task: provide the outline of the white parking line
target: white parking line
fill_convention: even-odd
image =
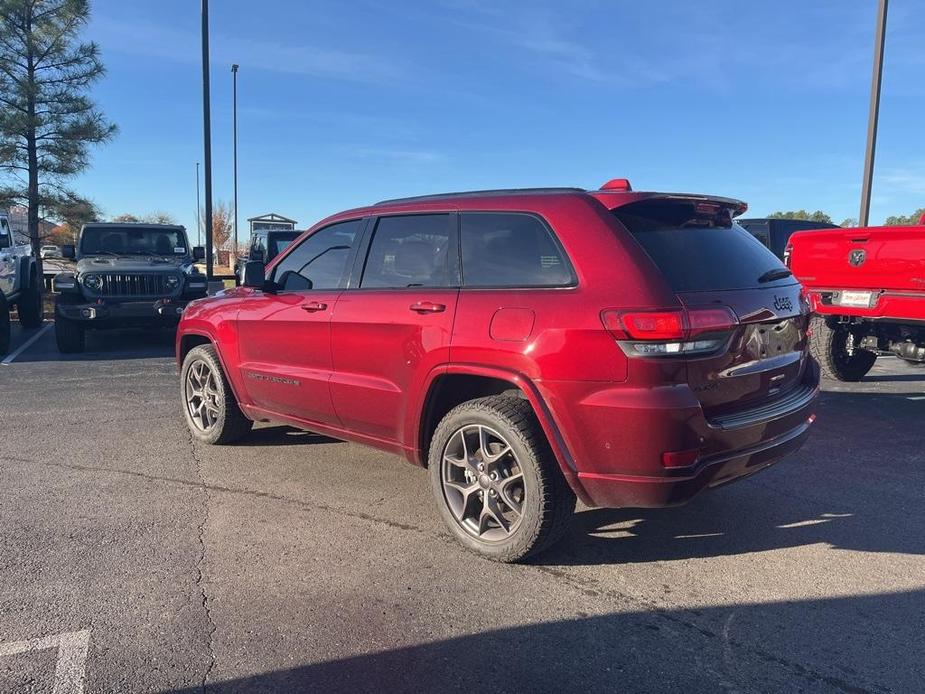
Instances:
[[[0,363],[0,365],[8,366],[19,356],[42,336],[52,328],[54,323],[48,321],[46,325],[16,350],[5,357]]]
[[[90,629],[68,632],[36,639],[0,644],[0,657],[56,648],[58,652],[52,694],[82,694],[89,641]]]
[[[913,396],[906,399],[910,400],[915,401],[925,400],[925,396]]]

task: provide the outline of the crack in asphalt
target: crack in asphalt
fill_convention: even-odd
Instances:
[[[875,691],[887,694],[893,690],[874,683],[871,688],[859,687],[839,678],[828,675],[789,659],[777,655],[754,644],[719,633],[696,622],[696,611],[688,610],[665,611],[658,603],[605,586],[595,579],[574,576],[564,569],[528,563],[519,567],[525,570],[532,569],[563,582],[578,591],[590,597],[602,597],[641,608],[655,619],[695,632],[706,638],[722,640],[724,645],[753,655],[761,661],[781,667],[815,685],[823,684],[846,694],[871,694]],[[176,484],[202,489],[209,492],[252,496],[294,505],[310,510],[328,512],[401,530],[414,532],[455,547],[455,542],[449,534],[435,533],[425,528],[322,503],[310,503],[271,492],[206,483],[201,475],[201,463],[190,436],[200,481],[148,474],[130,470],[44,461],[22,458],[10,458],[16,462],[89,472],[127,475],[153,481]],[[203,535],[206,518],[199,527],[202,551],[197,582],[202,591],[204,607],[212,629],[210,639],[215,634],[215,628],[207,602],[206,594],[201,584],[202,576],[201,565],[205,550]],[[213,648],[215,643],[210,643],[211,662],[203,681],[203,686],[215,663]]]
[[[205,481],[202,471],[202,461],[199,455],[191,433],[187,432],[191,454],[195,462],[196,471],[200,481],[199,487],[203,490],[204,498],[202,519],[197,528],[197,538],[200,549],[200,553],[196,563],[196,584],[201,594],[201,602],[208,624],[208,653],[209,659],[202,677],[201,686],[202,691],[206,692],[209,678],[216,664],[215,645],[215,636],[217,628],[211,613],[208,596],[205,589],[203,568],[206,550],[204,541],[205,527],[208,521],[210,505],[209,486]]]

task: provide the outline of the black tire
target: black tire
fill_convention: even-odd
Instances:
[[[0,292],[0,358],[8,354],[11,341],[11,326],[9,306],[4,296]]]
[[[44,319],[43,298],[42,285],[37,280],[34,271],[30,277],[30,285],[20,296],[17,306],[20,325],[26,328],[33,329],[41,326]]]
[[[440,515],[454,536],[467,548],[483,557],[500,562],[515,562],[547,549],[564,535],[575,508],[576,498],[561,472],[540,425],[528,401],[516,396],[499,395],[465,402],[452,410],[442,419],[431,440],[428,459],[431,481]],[[445,463],[444,458],[452,441],[457,441],[472,427],[484,427],[501,436],[513,455],[514,466],[523,475],[520,511],[507,536],[489,541],[482,539],[457,516],[444,485],[444,467],[452,470],[452,463]],[[457,499],[456,507],[462,506],[464,516],[471,501],[477,511],[479,505],[489,505],[485,498],[490,490],[483,487]],[[478,487],[486,475],[484,469],[477,481],[470,481],[471,489]],[[499,525],[493,532],[509,531]],[[471,458],[480,460],[478,450]],[[479,474],[475,469],[466,476]]]
[[[845,382],[855,382],[860,380],[872,369],[878,355],[868,350],[855,348],[851,354],[848,349],[848,341],[851,334],[847,326],[839,324],[831,328],[824,318],[816,316],[812,320],[812,335],[810,339],[810,349],[819,364],[823,375],[833,379]]]
[[[253,422],[243,414],[225,375],[216,351],[212,345],[201,345],[191,350],[185,357],[181,370],[180,390],[182,411],[186,422],[192,436],[197,441],[211,445],[222,445],[232,443],[241,439],[251,431]],[[211,375],[211,387],[207,389],[212,393],[209,400],[211,407],[207,407],[206,398],[200,396],[204,408],[213,413],[214,421],[210,426],[204,426],[203,421],[194,416],[190,398],[195,384],[190,380],[191,370],[198,368],[200,364],[205,364]]]
[[[58,350],[63,354],[73,354],[85,352],[85,328],[78,322],[57,315],[55,322],[55,337]]]

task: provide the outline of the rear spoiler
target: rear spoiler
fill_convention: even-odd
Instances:
[[[735,218],[746,212],[748,207],[745,202],[735,199],[717,196],[698,194],[676,193],[640,192],[615,192],[603,190],[601,191],[589,191],[590,195],[599,201],[611,211],[624,206],[645,201],[656,202],[660,201],[671,202],[689,202],[698,206],[698,211],[702,205],[703,211],[717,213],[723,210],[728,210],[730,217]]]

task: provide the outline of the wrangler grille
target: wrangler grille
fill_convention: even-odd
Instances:
[[[98,293],[101,296],[162,296],[173,293],[165,287],[166,274],[139,274],[106,273],[101,275],[102,285]]]

